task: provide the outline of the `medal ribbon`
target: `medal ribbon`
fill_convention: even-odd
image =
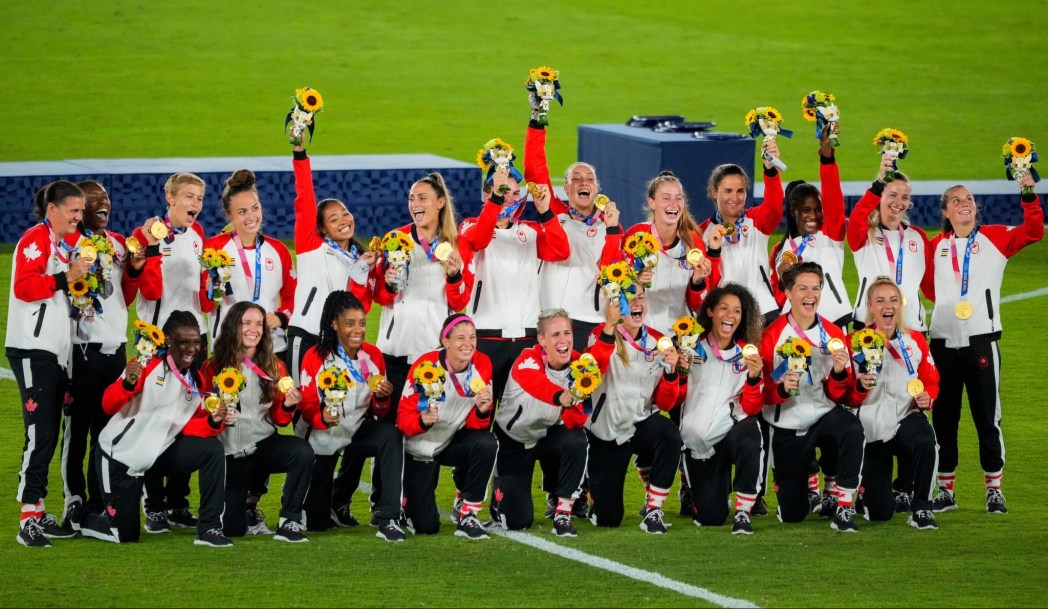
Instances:
[[[725,235],[725,241],[729,243],[737,243],[741,238],[742,230],[742,226],[746,218],[747,217],[744,211],[735,222],[736,229],[734,235]],[[715,214],[716,220],[718,224],[724,224],[723,218],[718,210]]]
[[[961,291],[960,296],[963,301],[968,293],[969,275],[969,269],[972,250],[973,245],[980,229],[976,226],[968,237],[963,260],[963,270],[959,268],[955,234],[951,234],[950,239],[950,244],[952,264],[955,277],[961,286]]]
[[[70,261],[71,257],[76,248],[70,245],[63,240],[59,240],[54,232],[53,227],[49,219],[45,219],[44,223],[48,230],[54,253],[60,262],[67,265]],[[68,253],[63,257],[61,250],[63,250]]]
[[[897,330],[896,334],[899,345],[898,351],[893,347],[890,340],[886,342],[886,347],[896,361],[907,368],[909,376],[914,379],[917,376],[913,367],[912,362],[904,343],[902,333]]]
[[[354,364],[352,359],[349,358],[348,354],[339,342],[337,346],[338,355],[347,367],[351,375],[358,382],[366,384],[368,379],[372,376],[365,360],[360,360],[361,370],[358,370]]]
[[[719,348],[716,342],[712,337],[708,336],[707,341],[711,351],[716,358],[726,363],[733,364],[743,358],[741,348],[736,344],[734,347],[734,355],[729,358],[724,356],[722,351]]]
[[[900,241],[898,248],[898,254],[897,258],[893,253],[889,241],[888,236],[883,227],[880,228],[883,243],[884,244],[889,265],[895,265],[895,277],[896,285],[901,286],[903,279],[903,244],[905,240],[905,230],[901,223],[899,227]]]
[[[814,239],[814,235],[806,235],[801,240],[799,248],[795,243],[793,238],[787,239],[786,241],[790,248],[796,255],[799,261],[803,261],[802,256],[804,251],[807,247]]]
[[[434,261],[435,252],[436,248],[439,244],[439,233],[434,239],[432,243],[427,240],[416,227],[416,233],[420,244],[425,252],[429,261]]]
[[[195,386],[191,371],[188,379],[182,375],[177,367],[171,354],[167,354],[166,361],[169,367],[181,384],[189,390],[193,396],[199,397],[201,395]]]
[[[330,248],[349,259],[350,261],[355,262],[359,259],[360,254],[355,244],[351,240],[349,250],[344,249],[341,247],[333,240],[329,237],[325,235],[323,238],[324,242],[328,244]]]
[[[597,221],[603,217],[599,209],[595,208],[593,212],[588,216],[585,215],[569,206],[568,211],[569,215],[581,221],[588,226],[592,226]]]
[[[273,381],[273,379],[266,374],[258,365],[249,358],[245,356],[242,360],[243,364],[245,365],[257,375],[261,378],[267,381]]]
[[[260,297],[260,290],[262,275],[262,238],[259,234],[255,240],[255,260],[254,285],[252,302],[257,303]],[[252,275],[251,270],[247,263],[246,253],[239,235],[234,232],[232,239],[237,249],[245,275],[248,279],[252,279]]]
[[[820,333],[820,349],[824,354],[828,354],[827,343],[828,339],[827,334],[823,326],[820,318],[816,314],[816,320]],[[796,333],[802,338],[810,339],[804,329],[802,329],[795,319],[791,311],[787,316],[788,322]]]
[[[467,365],[466,372],[465,386],[458,381],[457,375],[446,362],[446,350],[441,356],[442,363],[451,379],[454,387],[461,397],[473,397],[475,394],[470,390],[469,385],[473,375],[474,369],[472,361]]]
[[[640,342],[635,341],[632,337],[621,325],[617,327],[618,332],[625,338],[632,347],[641,352],[647,357],[651,356],[653,351],[644,347],[641,345],[646,345],[648,336],[646,326],[641,326],[640,333]]]

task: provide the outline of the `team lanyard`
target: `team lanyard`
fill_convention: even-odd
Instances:
[[[896,361],[904,364],[911,378],[916,376],[912,363],[904,342],[902,334],[897,328],[896,330],[896,334],[899,345],[898,351],[893,347],[890,340],[886,342],[886,347]]]
[[[188,227],[175,227],[172,225],[169,217],[165,216],[162,220],[163,224],[169,229],[169,235],[164,239],[165,243],[169,244],[173,243],[175,236],[185,233]]]
[[[736,229],[734,235],[725,235],[725,241],[729,243],[736,243],[740,241],[742,232],[742,226],[746,218],[745,210],[735,222]],[[723,218],[718,210],[715,214],[716,220],[718,224],[724,224]]]
[[[416,227],[416,234],[421,245],[429,261],[434,261],[435,251],[439,243],[439,233],[434,239],[432,243],[427,240]]]
[[[469,386],[473,375],[474,369],[472,361],[469,362],[466,369],[465,385],[460,383],[455,372],[451,368],[447,363],[446,351],[441,354],[441,358],[456,390],[461,397],[475,397]]]
[[[816,320],[820,333],[820,349],[824,354],[828,354],[829,352],[827,348],[828,337],[824,327],[818,315],[816,315]],[[791,311],[787,316],[788,322],[794,331],[798,334],[800,338],[808,338],[806,331],[797,323]]]
[[[175,363],[172,355],[168,353],[166,360],[169,367],[175,376],[180,382],[184,386],[188,389],[192,396],[199,397],[200,394],[195,385],[191,371],[188,379],[181,374]]]
[[[895,279],[896,285],[901,286],[903,281],[903,246],[905,239],[905,229],[901,223],[899,227],[900,240],[897,257],[893,254],[887,234],[882,226],[880,230],[889,265],[895,265]]]
[[[272,381],[273,379],[269,376],[254,362],[249,358],[245,356],[242,359],[243,364],[245,365],[257,375],[261,378],[267,381]]]
[[[329,246],[332,249],[353,262],[355,262],[359,259],[360,254],[355,244],[351,242],[349,250],[344,249],[341,247],[333,240],[329,237],[325,235],[323,239]]]
[[[587,226],[591,226],[603,217],[599,209],[595,208],[593,212],[588,216],[585,215],[569,206],[567,208],[569,215],[581,221]]]
[[[671,245],[667,246],[663,244],[654,223],[650,223],[650,229],[651,233],[660,247],[661,252],[669,258],[676,260],[680,268],[691,270],[692,266],[687,263],[685,248],[683,240],[679,236],[679,232],[675,241],[676,245]]]
[[[518,211],[526,200],[526,195],[514,203],[500,210],[500,211],[497,217],[497,221],[507,219],[514,220]]]
[[[951,234],[950,239],[950,245],[952,264],[955,277],[961,287],[961,291],[960,296],[962,300],[966,297],[968,291],[969,281],[969,270],[972,248],[978,234],[979,228],[975,226],[968,238],[963,259],[963,269],[959,268],[957,251],[955,242],[956,238],[955,234]]]
[[[804,236],[802,239],[799,246],[795,245],[793,237],[786,240],[786,242],[792,251],[796,254],[798,261],[802,261],[803,253],[807,247],[814,239],[814,234]]]
[[[261,235],[257,235],[255,241],[255,260],[254,285],[252,301],[257,303],[260,297],[260,289],[262,277],[262,239]],[[232,239],[237,249],[243,268],[245,274],[248,279],[252,279],[252,275],[251,270],[247,263],[245,250],[239,235],[234,232]]]
[[[347,367],[350,373],[357,382],[366,384],[371,375],[366,361],[362,359],[360,361],[361,370],[358,370],[354,364],[352,359],[349,358],[348,354],[339,341],[337,344],[337,351],[339,356]]]
[[[650,357],[653,353],[651,349],[648,349],[643,346],[647,344],[648,333],[646,327],[642,325],[640,331],[640,340],[639,344],[620,324],[617,328],[618,332],[625,338],[632,347],[641,352],[647,357]]]
[[[44,222],[48,230],[54,253],[58,260],[64,264],[68,264],[70,261],[72,253],[75,251],[75,247],[68,244],[63,240],[59,240],[56,235],[49,219],[45,219]],[[68,254],[63,256],[60,250],[64,250]]]
[[[726,357],[720,349],[712,336],[707,336],[707,342],[714,356],[718,359],[726,363],[733,364],[738,361],[743,357],[741,349],[737,344],[734,347],[734,354],[730,357]]]

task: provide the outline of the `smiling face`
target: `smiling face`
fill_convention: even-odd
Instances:
[[[477,336],[475,326],[468,322],[460,322],[453,327],[440,342],[446,351],[446,359],[449,366],[457,372],[464,370],[471,360],[476,349]]]
[[[591,213],[594,206],[594,199],[597,195],[598,185],[594,169],[587,164],[577,163],[568,172],[564,188],[568,198],[570,206],[585,214]]]
[[[257,348],[262,339],[265,329],[264,320],[264,314],[256,308],[252,307],[246,310],[242,317],[240,327],[240,338],[242,348],[247,351],[252,351]]]
[[[181,370],[189,368],[192,364],[201,347],[201,339],[199,329],[191,327],[179,326],[166,336],[170,354],[177,367]]]
[[[546,321],[542,333],[537,335],[537,341],[547,355],[549,365],[555,369],[562,369],[570,363],[573,340],[573,332],[570,320],[562,317],[556,317]]]
[[[725,222],[735,222],[742,214],[746,205],[747,191],[746,181],[742,175],[730,174],[722,178],[714,190],[709,193],[714,200],[717,208]]]
[[[945,195],[945,207],[942,211],[944,218],[949,220],[955,232],[966,235],[970,233],[976,222],[977,207],[972,193],[967,187],[957,187],[948,191]]]
[[[85,208],[83,216],[83,223],[90,230],[94,232],[102,231],[107,227],[111,212],[111,203],[107,191],[98,183],[88,183],[82,189],[85,195]]]
[[[363,344],[366,332],[367,321],[365,311],[357,309],[346,309],[332,321],[332,327],[340,343],[351,357],[359,351]]]
[[[800,321],[810,321],[814,320],[821,298],[821,284],[819,276],[813,273],[800,273],[795,279],[793,286],[786,291],[794,316]]]
[[[236,232],[244,241],[253,240],[260,230],[263,216],[260,200],[255,192],[249,190],[238,193],[229,198],[228,209],[226,210],[227,216]],[[251,239],[244,239],[245,235]]]
[[[412,186],[408,199],[408,206],[411,219],[418,228],[427,231],[436,230],[439,224],[439,217],[440,211],[446,204],[446,199],[438,196],[437,190],[429,183],[419,181]]]
[[[194,223],[202,208],[204,192],[204,188],[196,184],[181,184],[175,194],[166,194],[168,206],[168,217],[173,227],[188,227]]]
[[[60,239],[78,230],[78,225],[83,218],[86,203],[83,197],[70,196],[59,202],[48,202],[46,209],[46,217],[50,222],[56,237]]]
[[[809,196],[798,204],[792,207],[792,212],[794,221],[801,235],[807,235],[814,234],[822,228],[824,217],[822,204],[817,197]]]
[[[645,291],[639,287],[637,295],[628,303],[630,314],[624,320],[622,324],[631,334],[635,334],[642,326],[646,317],[647,307],[647,300]],[[619,306],[614,301],[608,306]]]
[[[686,200],[680,183],[675,180],[665,180],[659,184],[653,197],[648,199],[648,205],[655,223],[660,226],[677,227],[686,205]]]
[[[903,307],[901,294],[898,287],[893,283],[884,283],[874,286],[870,291],[868,297],[868,311],[873,323],[890,338],[894,333]]]
[[[318,211],[318,220],[320,224],[320,234],[329,238],[338,243],[345,243],[353,238],[355,230],[355,219],[345,206],[340,201],[332,200],[325,203]]]
[[[904,215],[911,206],[911,187],[908,182],[898,179],[885,185],[879,208],[881,221],[885,227],[893,230],[899,227]]]
[[[713,307],[707,307],[707,312],[712,322],[711,333],[716,342],[724,344],[733,340],[736,329],[740,327],[743,315],[742,304],[738,297],[732,294],[725,294]]]

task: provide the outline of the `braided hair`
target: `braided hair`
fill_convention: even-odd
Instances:
[[[327,358],[330,354],[336,351],[339,341],[338,335],[333,326],[336,319],[347,310],[355,310],[366,313],[364,306],[352,293],[342,290],[335,290],[330,293],[325,301],[320,322],[319,335],[317,346],[318,355],[323,359]]]
[[[786,241],[800,235],[800,231],[793,213],[794,208],[809,197],[814,197],[820,206],[822,204],[821,195],[818,189],[813,184],[800,180],[795,180],[788,183],[784,193],[784,215],[786,219],[786,229],[780,242],[772,248],[772,260],[776,258],[784,246]]]

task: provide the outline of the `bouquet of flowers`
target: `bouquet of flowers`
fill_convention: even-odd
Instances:
[[[447,373],[441,365],[435,362],[423,361],[416,368],[413,375],[414,389],[420,396],[418,407],[419,413],[428,411],[430,399],[437,402],[444,400],[444,387]]]
[[[652,234],[643,231],[639,231],[626,238],[623,248],[625,253],[629,256],[632,268],[638,274],[644,270],[653,268],[658,264],[660,250],[658,242]],[[644,288],[650,288],[652,284],[646,283]]]
[[[307,128],[311,139],[314,131],[314,125],[313,120],[315,115],[323,110],[324,105],[322,96],[319,92],[307,86],[296,90],[293,98],[295,106],[288,114],[285,120],[285,129],[288,133],[290,143],[294,145],[302,145],[304,134]]]
[[[218,395],[219,400],[227,406],[228,410],[226,421],[226,426],[231,427],[236,425],[237,406],[240,400],[240,392],[246,388],[247,383],[246,378],[238,368],[232,367],[226,367],[213,379]]]
[[[568,391],[576,404],[586,401],[600,385],[602,381],[602,376],[596,361],[591,354],[585,353],[571,363],[570,367]]]
[[[752,108],[745,117],[744,122],[753,138],[763,135],[763,142],[773,142],[778,134],[791,139],[792,131],[781,128],[782,115],[776,108],[769,106]],[[765,151],[761,156],[780,171],[786,171],[787,167],[779,158]]]
[[[1027,174],[1031,175],[1036,183],[1040,181],[1038,173],[1032,164],[1039,160],[1033,141],[1020,137],[1012,137],[1003,147],[1002,154],[1006,168],[1006,176],[1008,180],[1020,180]],[[1035,190],[1031,187],[1023,187],[1022,194],[1032,194]]]
[[[486,172],[485,183],[489,185],[493,183],[493,175],[497,169],[507,168],[511,177],[519,183],[524,181],[524,176],[513,165],[516,156],[511,145],[497,137],[486,142],[482,148],[478,150],[476,161],[481,170]],[[502,192],[508,191],[508,186],[503,185]]]
[[[211,282],[211,288],[208,294],[209,301],[219,301],[224,294],[232,296],[232,287],[229,282],[231,278],[231,269],[234,265],[234,262],[229,254],[223,249],[205,248],[198,258],[200,266],[208,272]]]
[[[397,281],[390,287],[396,292],[407,283],[407,272],[410,260],[410,253],[414,247],[414,243],[409,236],[400,231],[394,230],[386,234],[379,243],[379,249],[384,252],[385,258],[388,265],[397,271]]]
[[[629,303],[637,294],[637,273],[624,262],[617,262],[603,267],[598,278],[598,284],[603,294],[610,300],[618,300],[620,313],[624,318],[630,314]]]
[[[699,339],[704,330],[695,318],[687,315],[676,320],[673,325],[673,344],[689,355],[692,361],[700,364],[704,362],[706,358],[706,354],[699,343]],[[690,365],[686,371],[690,371]]]
[[[316,378],[317,385],[322,401],[325,405],[329,418],[338,416],[340,408],[346,398],[348,389],[355,385],[347,370],[331,365],[319,372]]]
[[[543,66],[531,70],[526,81],[526,89],[529,91],[533,110],[532,117],[539,125],[547,125],[550,100],[555,99],[563,106],[563,99],[560,90],[561,86],[558,79],[559,72],[548,66]]]
[[[908,138],[903,132],[890,128],[884,128],[875,135],[873,145],[880,147],[882,154],[889,154],[893,159],[893,170],[897,170],[897,160],[905,158],[908,152]],[[895,176],[890,172],[884,176],[885,183],[893,181]]]
[[[851,346],[854,361],[859,364],[860,370],[876,375],[880,372],[883,359],[883,351],[887,342],[886,336],[879,331],[869,328],[865,328],[854,333],[851,340]]]
[[[81,238],[77,245],[79,257],[91,261],[92,265],[85,276],[68,284],[70,301],[73,306],[72,317],[76,319],[91,318],[97,313],[102,313],[101,299],[110,296],[113,290],[111,279],[114,257],[114,249],[104,233]]]
[[[783,344],[776,348],[776,353],[785,358],[788,371],[796,371],[803,372],[807,370],[810,364],[813,351],[813,348],[810,342],[803,338],[789,337]],[[799,390],[793,389],[789,393],[794,396],[799,394]]]
[[[137,362],[144,368],[153,357],[161,354],[165,346],[166,339],[162,330],[156,326],[140,320],[136,320],[133,325],[135,332],[135,338],[134,342]]]
[[[815,90],[808,94],[802,101],[802,108],[805,120],[816,122],[815,138],[820,140],[822,131],[827,122],[831,127],[839,121],[839,112],[837,107],[834,103],[835,99],[834,95]],[[835,148],[840,144],[838,136],[830,132],[830,145]]]

